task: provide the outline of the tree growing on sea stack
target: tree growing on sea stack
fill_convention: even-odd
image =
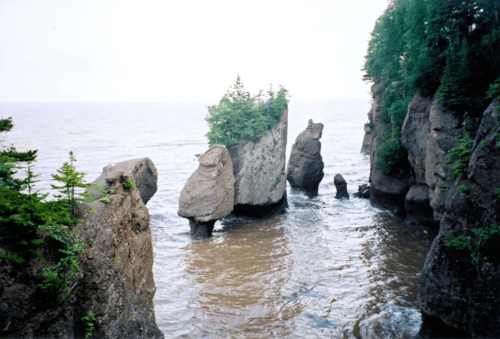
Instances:
[[[255,97],[246,91],[239,75],[238,75],[235,83],[221,99],[218,105],[209,106],[206,120],[211,130],[206,135],[211,146],[218,145],[228,145],[236,143],[242,140],[248,140],[258,138],[264,135],[277,124],[287,104],[288,90],[281,86],[279,86],[278,92],[274,92],[272,84],[267,92],[267,100],[263,101],[264,97],[261,90]]]

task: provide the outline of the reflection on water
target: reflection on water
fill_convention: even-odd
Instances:
[[[288,154],[295,138],[305,127],[309,119],[323,123],[322,152],[325,176],[315,197],[308,197],[302,193],[288,190],[289,207],[284,215],[265,220],[254,220],[232,217],[217,223],[213,238],[201,240],[190,237],[188,221],[177,216],[178,198],[187,179],[197,167],[196,154],[206,150],[205,108],[203,103],[181,104],[66,104],[0,105],[3,115],[13,117],[16,127],[7,136],[6,143],[13,143],[21,150],[29,148],[40,149],[35,171],[43,173],[38,188],[44,192],[50,190],[50,175],[66,161],[69,150],[76,151],[78,169],[88,173],[91,179],[97,177],[105,165],[124,160],[148,156],[154,161],[159,173],[158,193],[148,202],[155,255],[154,276],[156,284],[155,311],[158,325],[168,338],[410,338],[419,331],[421,316],[415,305],[418,277],[431,241],[428,230],[422,227],[406,225],[401,220],[370,206],[369,201],[356,198],[335,200],[334,174],[341,173],[346,180],[351,194],[368,179],[369,164],[367,156],[359,153],[369,103],[356,101],[334,102],[292,102],[289,106],[289,129]],[[39,117],[38,124],[33,124],[33,117]]]

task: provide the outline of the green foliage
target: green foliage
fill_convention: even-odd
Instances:
[[[480,149],[484,149],[486,147],[487,143],[485,140],[481,140],[478,145],[479,150]]]
[[[131,179],[130,178],[128,179],[127,180],[123,182],[123,186],[126,188],[136,187],[136,186],[135,182]]]
[[[277,185],[280,183],[281,179],[281,175],[278,175],[278,177],[277,175],[273,184],[270,189],[270,191],[274,191],[272,190],[276,189]]]
[[[381,140],[378,146],[376,159],[375,166],[386,174],[388,174],[395,171],[402,160],[405,159],[405,153],[404,149],[400,143],[397,139],[391,138],[392,139]]]
[[[0,152],[0,247],[5,250],[0,256],[1,261],[7,260],[15,265],[22,265],[35,257],[42,262],[46,259],[38,252],[38,248],[47,241],[46,247],[53,251],[50,255],[57,261],[55,265],[42,269],[41,273],[46,280],[39,287],[58,293],[67,291],[71,279],[76,277],[79,268],[78,261],[78,254],[84,251],[86,244],[75,240],[75,236],[67,227],[81,221],[72,218],[71,191],[66,188],[64,191],[70,198],[53,201],[46,201],[47,194],[41,194],[34,189],[38,175],[33,174],[34,165],[38,151],[18,152],[13,146]],[[59,172],[69,187],[77,186],[83,179],[83,175],[75,171],[66,164]],[[13,177],[17,173],[15,170],[24,168],[26,172],[25,178]],[[11,120],[7,126],[12,126]]]
[[[472,148],[474,140],[470,135],[471,134],[467,131],[467,127],[470,123],[470,119],[466,116],[462,125],[462,128],[464,135],[462,138],[456,139],[453,141],[457,142],[457,146],[449,150],[448,154],[448,158],[445,164],[453,163],[452,170],[452,174],[454,178],[461,177],[468,171],[468,166],[472,153]]]
[[[490,101],[484,98],[488,91],[488,98],[498,97],[500,93],[500,45],[500,7],[497,1],[484,0],[466,1],[421,0],[392,0],[384,13],[376,22],[369,44],[364,68],[366,72],[363,78],[380,85],[383,97],[381,110],[384,139],[380,143],[383,148],[377,156],[379,160],[378,167],[387,173],[396,169],[396,155],[389,155],[389,150],[399,151],[401,128],[410,100],[418,90],[425,96],[435,95],[448,109],[460,116],[467,112],[474,118],[480,118]],[[462,172],[457,168],[456,173]],[[396,153],[401,157],[403,153]]]
[[[469,190],[469,188],[467,186],[463,185],[459,185],[455,188],[457,188],[457,191],[461,192],[465,192]]]
[[[0,132],[4,132],[9,131],[13,128],[12,117],[10,117],[6,119],[0,119]]]
[[[446,189],[441,189],[440,193],[444,195],[447,195],[449,192],[449,188],[444,188]]]
[[[471,257],[471,261],[475,268],[479,270],[480,266],[479,263],[482,253],[487,241],[492,237],[496,235],[500,235],[500,226],[492,223],[489,227],[483,228],[473,228],[470,235],[463,234],[458,236],[454,236],[454,232],[451,230],[447,233],[444,240],[444,244],[449,247],[459,251],[468,250]]]
[[[78,188],[87,188],[89,185],[83,182],[85,173],[76,171],[76,167],[74,166],[74,162],[76,162],[73,152],[69,152],[70,158],[70,162],[64,162],[62,167],[56,171],[60,174],[52,174],[53,179],[57,181],[62,183],[62,185],[56,185],[52,184],[51,187],[54,189],[58,190],[63,194],[55,196],[58,198],[65,198],[68,202],[68,204],[71,208],[71,215],[73,216],[75,211],[75,207],[79,202],[84,201],[85,197],[80,197],[81,194],[76,193]]]
[[[111,203],[109,202],[111,201],[107,198],[104,197],[99,200],[99,201],[103,202],[107,204]]]
[[[87,339],[91,337],[94,330],[94,328],[95,314],[91,311],[89,311],[87,315],[87,316],[81,318],[82,321],[84,322],[86,331],[85,338]]]
[[[498,78],[495,82],[491,84],[487,93],[486,99],[500,99],[500,78]]]
[[[89,207],[89,212],[91,213],[95,213],[96,211],[93,207]]]
[[[47,232],[50,237],[58,242],[63,248],[58,250],[63,256],[55,265],[42,269],[45,282],[39,285],[43,289],[48,289],[53,292],[60,293],[67,293],[72,278],[76,278],[79,270],[79,263],[78,254],[84,252],[87,244],[81,241],[76,240],[73,232],[67,230],[67,227],[54,223],[48,223],[38,227],[38,231],[43,232]]]
[[[86,202],[94,202],[96,199],[96,195],[98,199],[106,197],[111,195],[115,193],[116,189],[107,190],[105,185],[98,183],[91,183],[86,190],[82,193],[83,201]]]
[[[493,192],[493,194],[497,196],[499,199],[500,197],[500,187],[498,188],[496,188]]]
[[[258,138],[262,136],[276,125],[287,104],[287,90],[281,87],[276,94],[271,86],[267,93],[268,103],[263,102],[264,96],[261,90],[257,96],[252,97],[249,92],[245,91],[243,84],[238,74],[235,84],[229,91],[223,96],[218,105],[209,106],[206,120],[209,126],[210,130],[206,135],[211,146],[218,144],[225,145],[236,143],[242,140],[249,139]]]
[[[22,179],[14,178],[14,175],[18,172],[14,170],[23,168],[20,164],[29,162],[30,161],[35,161],[37,154],[36,150],[32,151],[32,150],[24,152],[19,152],[13,147],[0,151],[0,187],[6,187],[6,188],[20,191],[26,188],[26,182]]]
[[[44,201],[47,195],[42,195],[31,190],[34,183],[32,169],[33,163],[28,168],[28,175],[31,179],[18,179],[18,183],[30,182],[29,185],[13,185],[19,189],[13,189],[6,186],[0,186],[0,225],[0,247],[4,248],[8,252],[7,259],[12,262],[17,263],[22,263],[35,256],[40,257],[35,247],[43,241],[36,233],[38,224],[39,226],[51,221],[63,224],[70,225],[77,222],[71,218],[69,206],[66,201]],[[28,190],[28,194],[23,193],[24,190]]]

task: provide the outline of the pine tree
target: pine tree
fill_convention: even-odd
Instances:
[[[288,91],[281,87],[279,93],[274,93],[271,89],[268,93],[269,99],[266,104],[261,100],[262,94],[261,90],[257,96],[252,97],[250,93],[246,91],[239,75],[238,75],[235,83],[221,99],[218,105],[209,106],[206,120],[211,130],[206,135],[209,140],[210,145],[219,144],[227,145],[239,142],[241,140],[257,138],[265,134],[266,131],[274,127],[278,121],[287,103],[286,97]]]
[[[77,203],[83,200],[77,192],[77,188],[86,188],[90,186],[84,182],[85,173],[77,171],[74,162],[76,162],[76,159],[72,151],[69,152],[70,158],[70,162],[64,162],[61,168],[56,171],[60,174],[52,174],[53,179],[57,181],[62,183],[62,185],[51,185],[52,188],[58,190],[63,194],[59,195],[54,195],[58,198],[62,198],[66,200],[71,209],[71,217],[74,217],[75,209]]]

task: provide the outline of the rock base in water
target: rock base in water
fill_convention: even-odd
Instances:
[[[216,220],[214,220],[206,222],[199,222],[195,220],[193,219],[195,218],[189,218],[189,223],[191,231],[191,235],[193,236],[200,237],[210,237],[212,234]]]
[[[434,225],[435,223],[433,219],[433,210],[430,206],[429,191],[428,187],[424,185],[416,185],[412,186],[405,198],[405,208],[407,212],[407,221],[414,223],[430,225]]]
[[[349,199],[349,194],[347,190],[347,184],[345,180],[341,174],[336,174],[334,178],[334,183],[336,187],[337,191],[335,198],[338,199],[342,198],[346,198]]]
[[[236,216],[247,216],[253,218],[266,218],[281,214],[285,212],[288,205],[286,192],[281,200],[274,204],[257,206],[253,205],[238,204],[234,206],[233,214]]]
[[[354,193],[353,195],[356,197],[365,199],[369,199],[370,197],[370,186],[367,184],[363,184],[358,186],[358,192]]]
[[[318,196],[319,192],[319,188],[317,187],[313,189],[306,189],[299,187],[293,187],[293,186],[290,188],[291,192],[298,194],[303,194],[310,198],[314,198],[314,197]]]
[[[434,339],[438,338],[443,339],[462,339],[470,338],[470,334],[467,333],[448,326],[439,319],[422,313],[422,324],[420,329],[418,333],[413,339]]]

